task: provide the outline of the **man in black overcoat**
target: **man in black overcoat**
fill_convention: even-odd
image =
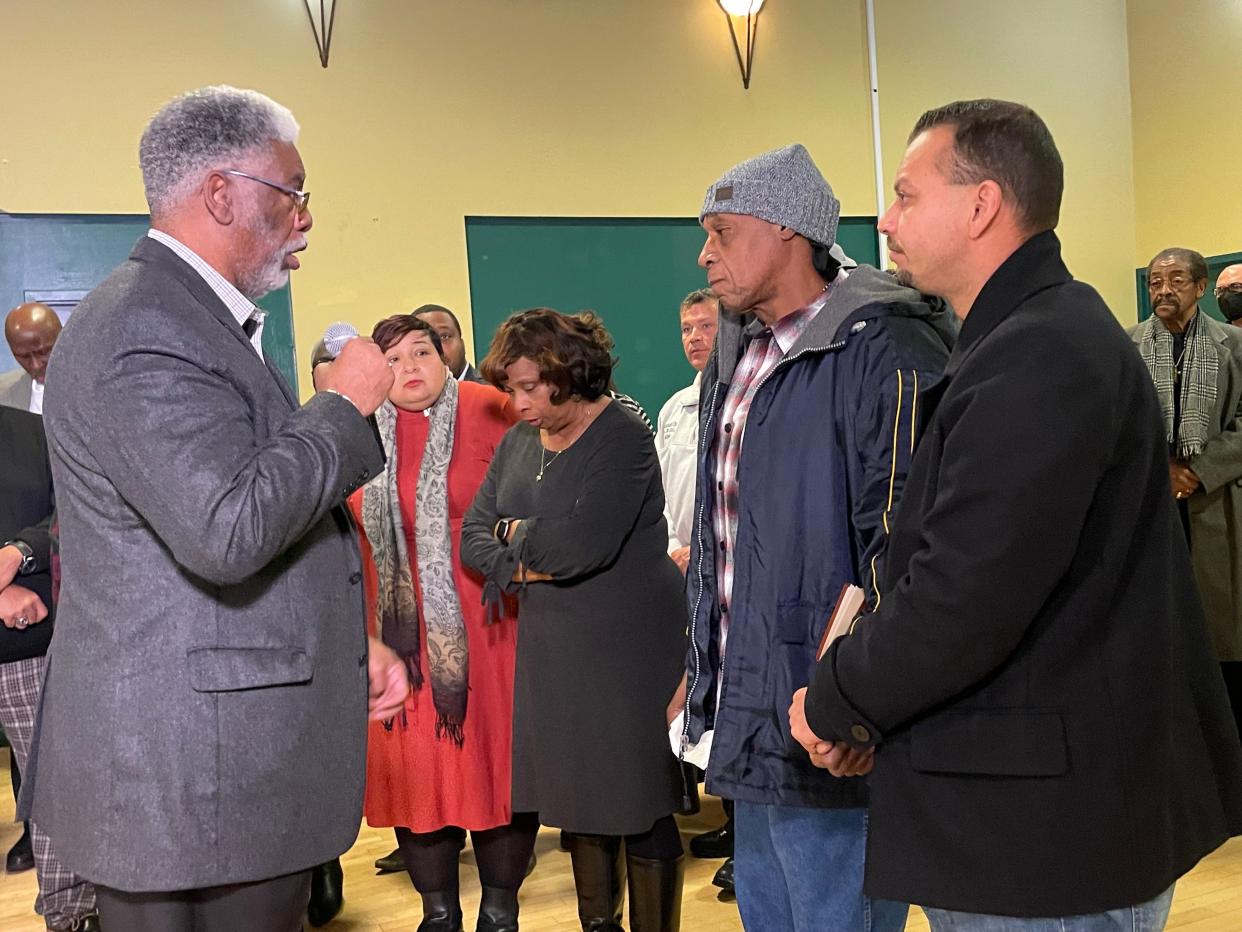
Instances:
[[[1023,105],[987,100],[955,103],[929,112],[917,124],[896,181],[896,200],[880,222],[901,278],[948,301],[964,323],[940,385],[924,399],[922,433],[891,534],[879,608],[833,645],[790,710],[793,733],[820,765],[835,773],[871,772],[867,894],[923,905],[934,931],[1063,928],[1058,917],[1078,916],[1074,929],[1162,930],[1177,879],[1242,827],[1242,750],[1210,646],[1182,532],[1169,493],[1168,454],[1160,409],[1145,366],[1099,294],[1067,272],[1055,232],[1063,184],[1062,162],[1043,120]]]

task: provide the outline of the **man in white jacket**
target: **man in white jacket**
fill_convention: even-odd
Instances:
[[[718,324],[719,310],[717,299],[711,289],[693,290],[680,304],[681,339],[686,358],[697,374],[691,384],[675,393],[663,406],[658,417],[655,441],[666,497],[665,515],[668,526],[670,555],[684,573],[687,565],[695,490],[695,451],[697,440],[700,376],[711,354]]]

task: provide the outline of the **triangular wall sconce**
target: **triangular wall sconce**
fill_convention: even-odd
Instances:
[[[326,68],[328,64],[335,17],[336,0],[318,0],[318,21],[312,9],[312,0],[304,0],[305,5],[322,67]]]
[[[743,82],[744,89],[748,89],[751,78],[756,41],[758,17],[765,0],[717,0],[718,5],[725,13]],[[735,23],[735,19],[739,21],[737,25],[744,25],[740,21],[744,19],[745,35],[745,53],[739,40]]]

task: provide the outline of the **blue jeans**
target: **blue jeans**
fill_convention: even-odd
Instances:
[[[735,882],[738,905],[744,927],[751,932],[902,932],[909,908],[904,904],[869,900],[862,891],[867,823],[866,808],[824,809],[759,805],[740,801],[735,803]]]
[[[1173,886],[1149,902],[1101,913],[1057,918],[1017,918],[923,908],[933,932],[1161,932],[1165,927],[1173,897]]]

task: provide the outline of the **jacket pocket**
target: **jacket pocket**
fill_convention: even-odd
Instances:
[[[313,661],[302,649],[283,647],[247,648],[203,647],[187,651],[191,687],[197,692],[224,692],[309,682],[313,671]]]
[[[817,644],[833,606],[810,602],[791,601],[779,603],[776,609],[775,628],[774,633],[776,641],[786,644]]]
[[[1010,777],[1054,777],[1068,773],[1068,747],[1062,715],[1056,711],[1013,710],[977,710],[945,713],[912,727],[910,741],[911,766],[917,772]]]

